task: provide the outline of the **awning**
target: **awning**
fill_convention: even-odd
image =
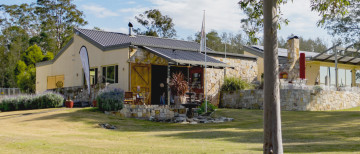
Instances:
[[[139,47],[142,48],[156,55],[165,59],[170,63],[168,64],[180,65],[201,66],[205,66],[205,64],[209,67],[217,68],[232,67],[224,63],[209,56],[206,56],[206,64],[205,61],[205,54],[199,53],[201,52],[183,50],[179,50],[164,48],[159,48],[143,46]]]
[[[349,48],[354,45],[347,46],[349,47],[344,48],[336,47],[340,44],[338,44],[321,53],[311,58],[314,60],[325,61],[333,61],[337,60],[337,62],[342,63],[348,63],[355,64],[360,64],[360,48],[355,49],[353,48]],[[337,51],[329,55],[327,52],[331,50],[334,49]],[[339,51],[344,51],[344,54],[339,53]],[[336,54],[337,52],[337,56]]]

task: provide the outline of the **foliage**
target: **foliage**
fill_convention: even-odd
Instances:
[[[21,58],[27,65],[35,66],[35,65],[37,62],[41,62],[43,60],[44,56],[40,48],[40,46],[39,48],[36,44],[32,46],[30,46],[26,51],[22,53]]]
[[[318,86],[314,86],[313,89],[316,93],[318,93],[322,91],[323,89],[321,86],[317,85]]]
[[[237,90],[252,89],[255,87],[251,84],[245,81],[240,78],[232,77],[227,77],[226,79],[225,77],[224,83],[221,88],[221,91],[228,92],[232,92]]]
[[[263,22],[264,21],[263,16],[263,0],[240,0],[238,3],[240,7],[248,17],[240,21],[244,24],[242,27],[247,35],[248,35],[249,39],[248,43],[251,44],[257,43],[259,41],[258,32],[262,32]],[[347,12],[348,7],[350,6],[350,2],[355,2],[359,0],[341,0],[331,1],[315,0],[311,0],[311,10],[318,12],[322,15],[322,19],[318,22],[318,26],[323,24],[326,21],[335,17],[343,17]],[[281,17],[281,9],[282,8],[278,7],[278,29],[281,29],[281,25],[283,24],[287,25],[290,21]],[[278,6],[285,4],[290,0],[277,0]]]
[[[11,111],[20,110],[37,109],[48,108],[61,107],[63,104],[64,99],[63,96],[57,93],[49,92],[37,95],[21,95],[5,97],[6,98],[1,99],[0,104],[0,110],[3,111]]]
[[[314,39],[314,40],[310,38],[308,39],[304,39],[304,38],[300,36],[299,39],[299,47],[301,51],[319,52],[321,52],[327,50],[328,47],[326,45],[324,41],[323,41],[319,38]],[[285,41],[281,36],[278,41],[279,45],[279,48],[283,48],[287,49],[287,41]]]
[[[96,97],[96,100],[98,104],[99,109],[103,111],[115,111],[120,110],[123,108],[124,98],[124,91],[120,89],[112,89],[114,90],[109,89],[100,90]]]
[[[174,95],[179,96],[184,96],[186,91],[188,90],[188,83],[185,79],[184,74],[180,72],[176,72],[178,73],[173,73],[172,76],[172,80],[171,78],[170,85],[171,91]]]
[[[152,36],[167,38],[172,38],[176,36],[176,31],[174,28],[174,24],[172,18],[166,15],[162,15],[160,11],[156,9],[146,10],[143,14],[139,14],[138,16],[135,16],[136,21],[146,28],[146,30],[142,32],[140,28],[134,29],[134,31],[138,34]]]
[[[242,53],[243,51],[243,45],[245,44],[245,40],[242,35],[241,33],[236,34],[228,33],[225,32],[220,35],[216,30],[212,30],[206,34],[206,43],[207,47],[215,51],[224,52],[225,50],[225,45],[226,47],[226,52],[229,53]],[[196,32],[198,33],[195,33],[195,41],[199,43],[201,39],[200,32]],[[192,40],[191,36],[188,40]]]
[[[205,108],[205,102],[206,102],[207,106],[207,112],[211,112],[216,111],[214,110],[218,108],[214,105],[210,103],[208,102],[210,101],[205,101],[204,101],[199,108],[199,110],[197,111],[199,114],[203,114],[205,111],[206,106]]]
[[[25,91],[34,92],[34,88],[35,82],[35,63],[53,59],[54,55],[70,40],[73,34],[73,28],[77,26],[82,26],[86,24],[83,13],[77,9],[72,0],[38,0],[34,3],[28,4],[26,3],[18,5],[0,5],[0,10],[3,14],[0,18],[0,65],[3,67],[0,67],[0,87],[10,88],[13,87],[23,87],[22,90]]]
[[[347,2],[351,3],[346,7],[348,11],[348,13],[342,16],[343,15],[332,15],[329,17],[323,18],[323,20],[318,24],[328,30],[328,32],[334,36],[336,35],[341,37],[343,41],[347,42],[351,42],[355,43],[360,41],[360,1],[358,0],[352,0]]]

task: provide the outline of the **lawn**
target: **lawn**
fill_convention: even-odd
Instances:
[[[219,124],[207,124],[189,125],[169,123],[158,123],[141,120],[121,118],[97,112],[90,108],[80,109],[49,109],[7,112],[0,113],[0,153],[262,153],[262,110],[219,109],[216,113],[217,116],[233,117],[236,121]],[[360,153],[360,112],[358,108],[353,111],[311,112],[282,111],[282,117],[284,152],[288,153]],[[99,127],[97,123],[108,123],[118,126],[117,130],[107,130]]]

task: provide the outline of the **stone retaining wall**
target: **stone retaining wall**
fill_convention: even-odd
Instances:
[[[337,110],[350,108],[360,106],[360,95],[358,92],[342,91],[331,91],[325,90],[319,91],[299,89],[280,89],[281,107],[282,110],[311,111],[318,111]],[[230,108],[263,109],[263,90],[242,90],[231,93],[223,93],[221,97],[221,107]]]
[[[256,59],[252,59],[236,58],[230,57],[226,58],[213,56],[213,58],[214,58],[227,64],[235,68],[226,68],[226,76],[229,77],[239,77],[248,82],[253,82],[257,80],[257,74],[258,72],[257,63]],[[212,104],[217,105],[218,105],[220,100],[219,96],[220,92],[220,89],[223,84],[224,80],[225,70],[223,69],[210,68],[206,69],[208,97]]]
[[[186,113],[187,109],[182,106],[179,107],[181,108],[175,108],[174,106],[162,105],[136,105],[124,104],[124,108],[123,109],[119,111],[120,116],[130,118],[139,118],[153,120],[153,119],[158,120],[172,120],[175,116],[186,117]]]

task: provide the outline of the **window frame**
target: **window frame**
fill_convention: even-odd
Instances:
[[[118,71],[119,73],[118,69],[118,65],[116,64],[112,65],[107,65],[101,66],[102,70],[102,77],[103,75],[102,82],[105,83],[109,83],[111,84],[118,83]],[[108,71],[108,67],[114,67],[115,72],[114,73],[114,82],[108,82],[108,78],[107,75]]]

